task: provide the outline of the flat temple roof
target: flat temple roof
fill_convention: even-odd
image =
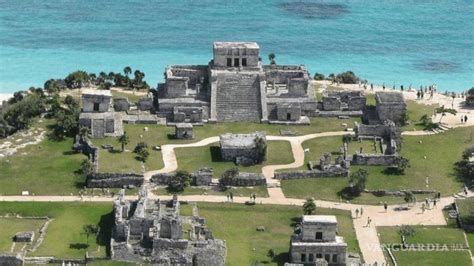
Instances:
[[[87,89],[82,89],[81,92],[82,95],[96,95],[109,96],[111,97],[112,95],[110,91],[111,90],[105,90]]]
[[[337,221],[336,216],[330,215],[304,215],[302,221],[304,223],[328,223],[337,224]]]
[[[242,48],[259,49],[259,45],[255,42],[215,42],[214,41],[213,46],[214,49],[219,48]]]
[[[376,99],[378,99],[381,103],[400,102],[404,102],[404,97],[402,93],[400,92],[392,92],[388,91],[386,92],[382,92],[378,91],[380,92],[376,92]]]

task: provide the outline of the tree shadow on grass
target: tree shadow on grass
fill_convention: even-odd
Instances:
[[[337,192],[338,197],[342,198],[344,200],[352,200],[357,197],[352,191],[350,187],[346,187],[341,190]]]
[[[110,242],[114,220],[114,215],[113,211],[109,213],[101,216],[98,226],[99,226],[99,234],[97,235],[96,242],[98,245],[107,247],[106,248],[106,252],[107,256],[110,256]]]
[[[175,140],[176,138],[175,134],[169,133],[171,134],[167,134],[168,141],[169,140]]]
[[[404,173],[399,169],[395,167],[386,167],[385,169],[381,171],[382,174],[387,175],[403,175]]]
[[[292,219],[291,217],[291,222],[290,226],[294,228],[295,227],[299,224],[301,223],[301,217],[293,217]]]
[[[211,158],[212,162],[223,162],[224,160],[222,159],[220,147],[215,146],[211,146],[210,148]]]
[[[69,248],[74,249],[80,250],[82,249],[86,249],[90,246],[88,244],[82,243],[73,243],[75,244],[71,244],[70,243]]]

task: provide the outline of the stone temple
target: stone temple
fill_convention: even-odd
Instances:
[[[224,240],[214,239],[211,231],[205,226],[205,220],[197,215],[197,208],[193,208],[193,216],[180,216],[180,204],[175,195],[171,201],[152,200],[147,197],[147,191],[142,189],[138,201],[129,201],[124,199],[124,191],[122,190],[114,204],[115,221],[112,233],[111,244],[111,258],[114,260],[130,262],[163,265],[185,265],[202,266],[213,265],[220,266],[225,264],[226,250],[226,244]]]
[[[301,224],[300,231],[292,236],[290,242],[290,257],[291,263],[299,265],[315,265],[316,261],[323,259],[330,265],[346,265],[347,253],[347,246],[342,237],[337,236],[337,220],[335,216],[329,215],[303,215]]]
[[[161,115],[166,115],[168,122],[176,123],[187,122],[193,123],[212,122],[256,122],[285,121],[285,123],[304,123],[303,120],[309,122],[307,116],[316,110],[317,104],[306,68],[302,65],[262,65],[259,45],[254,42],[215,42],[213,46],[213,59],[206,65],[172,65],[167,67],[165,71],[165,84],[158,84],[158,110]]]

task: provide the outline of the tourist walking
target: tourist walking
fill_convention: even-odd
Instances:
[[[461,123],[465,122],[464,121],[464,117],[462,115],[461,117]]]
[[[371,218],[369,216],[368,218],[366,227],[370,227],[371,222]]]
[[[382,88],[383,86],[383,90],[385,90],[386,87],[385,84],[384,82]]]
[[[433,201],[433,207],[436,208],[436,204],[437,200],[435,198]]]
[[[363,214],[363,208],[361,206],[360,211],[360,215],[362,218]]]
[[[356,208],[355,213],[355,215],[356,213],[355,218],[358,218],[359,214],[359,210],[360,209]]]
[[[422,208],[422,213],[426,212],[425,211],[425,203],[422,203],[421,210]]]
[[[464,117],[464,123],[467,123],[468,118],[466,114]]]
[[[386,211],[387,213],[388,205],[385,201],[384,206],[385,213]]]
[[[230,200],[231,201],[233,202],[233,194],[232,190],[229,194]]]

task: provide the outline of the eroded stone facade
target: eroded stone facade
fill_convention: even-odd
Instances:
[[[232,161],[239,165],[251,165],[260,163],[266,160],[267,145],[266,144],[266,135],[262,132],[257,132],[250,134],[234,134],[228,133],[220,136],[220,146],[221,156],[223,160]]]
[[[337,220],[335,216],[327,215],[304,215],[298,232],[291,237],[290,244],[290,261],[293,263],[300,263],[306,265],[314,265],[317,259],[323,259],[330,265],[345,265],[347,258],[347,245],[344,241],[343,238],[337,235]]]
[[[115,221],[111,241],[111,256],[113,260],[164,265],[217,265],[225,265],[226,249],[225,241],[214,238],[211,231],[206,227],[204,219],[197,216],[180,216],[180,204],[176,196],[170,201],[153,200],[148,198],[145,190],[141,190],[138,201],[126,201],[122,190],[114,204]],[[186,223],[188,231],[182,229]]]

